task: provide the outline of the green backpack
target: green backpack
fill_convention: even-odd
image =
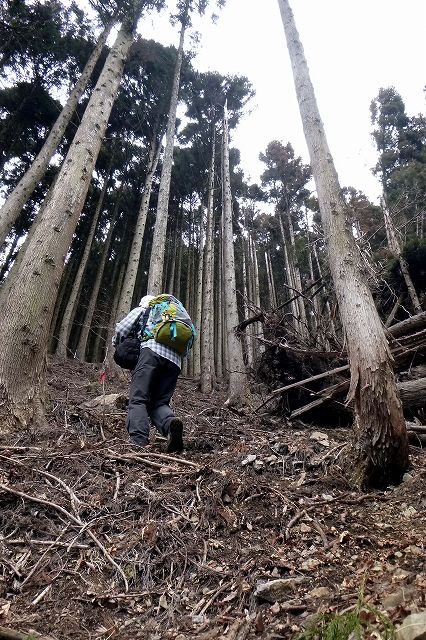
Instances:
[[[176,351],[182,356],[186,356],[192,347],[196,332],[195,328],[188,313],[180,301],[170,294],[162,294],[153,298],[149,304],[151,310],[148,323],[143,334],[143,340],[153,339],[157,342],[166,346]]]

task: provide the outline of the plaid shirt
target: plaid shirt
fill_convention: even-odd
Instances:
[[[142,307],[137,307],[129,312],[129,314],[122,320],[116,324],[116,331],[112,341],[114,345],[119,342],[129,334],[138,319],[138,330],[140,330],[140,322],[146,309]],[[153,339],[149,339],[141,342],[141,348],[149,348],[154,352],[163,357],[169,360],[181,368],[182,364],[181,356],[174,350],[157,342]],[[146,327],[148,330],[152,330],[153,326],[149,317]]]

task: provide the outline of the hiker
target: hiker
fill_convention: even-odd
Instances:
[[[120,365],[131,369],[133,365],[126,425],[131,444],[143,447],[149,444],[149,435],[150,419],[161,435],[168,438],[167,452],[180,452],[183,448],[183,425],[181,420],[175,416],[169,404],[175,390],[182,363],[182,355],[186,355],[191,347],[195,333],[195,329],[182,303],[170,294],[162,294],[158,296],[146,295],[141,299],[138,307],[133,310],[117,324],[113,342],[116,347],[134,331],[141,345],[136,342],[138,351],[132,366],[123,364],[113,356]]]

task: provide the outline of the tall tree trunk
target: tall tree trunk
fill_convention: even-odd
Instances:
[[[293,325],[295,332],[300,332],[300,322],[298,305],[293,293],[296,289],[293,275],[294,275],[286,240],[282,218],[283,217],[278,213],[283,246],[284,260],[286,269],[286,273],[288,286],[292,289],[291,296],[291,300],[290,307],[293,318]]]
[[[275,284],[274,276],[272,267],[272,263],[269,251],[266,250],[264,254],[265,256],[265,263],[267,276],[268,288],[269,301],[269,305],[271,309],[275,308],[277,305],[277,300]]]
[[[244,237],[242,239],[243,248],[242,253],[242,266],[243,288],[243,299],[244,319],[248,319],[250,317],[250,313],[248,301],[250,300],[249,289],[249,283],[250,277],[249,270],[246,263],[247,263],[245,245],[246,245]],[[246,356],[246,361],[248,368],[251,368],[253,363],[253,339],[252,324],[249,324],[245,332]]]
[[[229,387],[230,401],[235,402],[242,400],[245,384],[247,383],[242,351],[242,345],[235,332],[239,323],[237,307],[236,286],[233,238],[232,203],[232,198],[230,180],[229,151],[229,136],[227,108],[225,104],[224,110],[223,125],[222,160],[223,176],[223,261],[225,313],[227,347],[227,359],[229,374]]]
[[[125,316],[131,308],[140,261],[143,242],[152,188],[152,181],[156,171],[159,159],[161,146],[156,126],[151,143],[148,159],[147,173],[145,180],[143,193],[135,230],[126,271],[119,301],[116,311],[116,319],[119,320]]]
[[[198,334],[194,342],[193,352],[194,368],[194,378],[201,378],[201,348],[200,329],[202,325],[202,314],[204,295],[204,290],[203,285],[205,270],[205,224],[203,208],[201,206],[201,220],[199,233],[198,252],[198,266],[196,274],[196,286],[195,290],[196,294],[195,313],[195,325],[197,333]]]
[[[166,290],[170,292],[174,291],[175,281],[175,273],[178,256],[178,241],[181,231],[180,226],[181,216],[181,212],[178,210],[173,220],[170,221],[173,223],[168,226],[168,241],[170,249],[167,256],[166,285]],[[173,237],[175,240],[173,243],[172,239]]]
[[[291,214],[289,210],[287,210],[287,215],[290,240],[292,256],[291,260],[293,275],[294,286],[298,292],[302,292],[303,289],[299,267],[296,261],[296,251],[294,231],[293,222],[291,218]],[[300,330],[304,338],[308,338],[309,334],[309,329],[307,321],[307,317],[304,296],[299,296],[296,301],[299,313],[298,313],[300,320],[299,327],[300,325]]]
[[[174,280],[172,292],[179,299],[181,295],[181,283],[182,265],[183,243],[182,236],[183,224],[184,210],[182,201],[181,207],[179,225],[179,232],[177,236],[177,253],[174,268],[175,275]]]
[[[89,258],[91,249],[99,218],[102,210],[107,188],[111,173],[111,162],[98,200],[94,214],[90,230],[86,240],[84,251],[79,266],[70,296],[62,318],[61,326],[58,337],[58,342],[56,353],[60,357],[66,358],[68,355],[68,344],[72,326],[80,293],[84,275]]]
[[[50,353],[55,353],[57,344],[59,327],[57,327],[59,318],[63,312],[65,305],[64,301],[68,299],[80,262],[82,251],[77,250],[70,255],[63,272],[56,301],[54,312],[51,320],[49,349]]]
[[[351,375],[349,399],[354,401],[354,422],[356,438],[355,451],[357,461],[356,476],[361,487],[384,487],[391,483],[399,482],[409,463],[407,432],[393,372],[392,359],[381,322],[378,314],[361,265],[359,253],[346,216],[346,209],[332,157],[327,142],[303,50],[288,1],[278,0],[287,40],[301,116],[317,190],[332,275],[347,343]]]
[[[165,252],[169,201],[171,177],[172,172],[174,143],[176,126],[176,117],[180,82],[180,78],[183,55],[183,49],[186,23],[184,19],[181,26],[180,38],[174,74],[170,108],[168,118],[166,137],[166,142],[163,159],[163,164],[159,188],[157,209],[149,273],[147,290],[150,294],[155,295],[161,293],[163,282],[163,275]]]
[[[332,311],[328,297],[327,297],[324,304],[328,315],[330,332],[333,338],[338,339]],[[316,243],[313,243],[313,252],[315,260],[317,267],[318,273],[321,279],[323,279],[323,274],[316,246]]]
[[[115,319],[120,317],[117,312],[120,300],[120,296],[125,276],[126,268],[126,264],[124,260],[120,267],[120,270],[114,285],[114,289],[115,293],[111,307],[111,312],[108,325],[108,330],[106,344],[106,355],[109,361],[109,353],[111,350],[112,339],[115,332]]]
[[[217,329],[214,333],[215,345],[214,351],[215,359],[215,366],[216,378],[221,381],[224,377],[224,327],[223,323],[224,315],[224,306],[223,302],[224,298],[223,291],[222,248],[222,238],[220,238],[220,243],[217,252],[217,285],[216,290],[214,293],[214,319],[215,317],[214,329]],[[211,268],[215,268],[213,264]]]
[[[251,238],[252,250],[253,278],[253,301],[258,310],[261,311],[260,298],[259,269],[256,246],[253,238]],[[253,348],[253,361],[258,354],[264,352],[264,347],[261,341],[256,340],[255,336],[264,337],[263,330],[263,324],[260,322],[253,324],[254,331]]]
[[[98,61],[115,20],[114,18],[107,25],[101,34],[95,48],[89,58],[79,79],[68,97],[67,101],[53,126],[42,148],[27,171],[7,198],[0,211],[0,246],[2,245],[9,232],[35,188],[44,175],[51,159],[57,148],[71,119],[77,105],[86,88],[88,82]]]
[[[215,363],[214,358],[214,353],[219,351],[214,349],[214,317],[219,318],[214,313],[214,241],[214,197],[216,142],[216,132],[213,124],[213,130],[211,154],[208,182],[208,191],[205,246],[204,253],[203,286],[202,284],[203,298],[201,320],[201,334],[200,338],[201,346],[201,391],[204,393],[211,393],[213,386],[214,367]]]
[[[0,403],[5,414],[4,424],[10,428],[14,425],[23,427],[34,421],[42,420],[44,415],[42,401],[46,356],[49,333],[59,285],[64,266],[64,258],[70,245],[87,192],[110,114],[122,75],[124,63],[133,40],[132,30],[123,25],[108,56],[79,127],[59,173],[57,181],[21,262],[12,288],[7,292],[6,303],[0,311]]]
[[[407,289],[411,302],[416,313],[421,313],[422,309],[412,280],[409,271],[408,265],[402,253],[399,241],[396,235],[395,229],[387,207],[384,199],[382,199],[382,206],[388,243],[390,251],[395,255],[399,262],[400,267]]]
[[[10,245],[8,249],[7,254],[4,259],[4,261],[0,270],[0,283],[2,283],[5,278],[8,271],[12,262],[16,256],[15,250],[19,239],[19,233],[15,233],[13,240]],[[0,246],[1,248],[1,241]]]
[[[187,250],[187,266],[185,292],[185,301],[184,306],[192,317],[194,317],[194,313],[192,307],[192,303],[194,291],[192,284],[193,280],[194,268],[194,215],[195,217],[192,201],[192,197],[191,195],[190,207],[189,236]],[[192,361],[193,352],[192,349],[189,355],[185,360],[186,364],[187,375],[193,378],[193,359]]]
[[[315,316],[311,320],[313,334],[318,342],[321,349],[325,350],[330,349],[330,346],[325,333],[323,320],[321,316],[320,301],[318,294],[312,296],[312,302]],[[307,243],[307,250],[310,280],[312,284],[315,282],[315,275],[312,254],[311,238],[309,228],[309,222],[306,207],[305,210],[306,231]]]
[[[83,326],[80,334],[76,351],[76,357],[80,360],[84,361],[87,347],[88,340],[96,307],[96,304],[105,268],[105,265],[109,254],[115,228],[119,212],[119,207],[121,191],[116,200],[107,236],[105,240],[100,260],[97,265],[97,269],[95,281],[91,289],[89,302],[84,320]]]

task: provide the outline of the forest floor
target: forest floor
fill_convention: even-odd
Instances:
[[[419,448],[410,448],[412,466],[401,485],[382,492],[360,493],[351,488],[343,471],[350,431],[288,422],[275,416],[240,413],[223,407],[224,395],[217,391],[210,396],[201,395],[194,380],[181,379],[173,401],[177,414],[184,420],[186,449],[180,457],[165,454],[165,440],[153,437],[149,449],[136,450],[127,444],[124,424],[125,408],[96,412],[80,405],[102,393],[99,366],[52,360],[48,372],[50,400],[47,429],[34,435],[27,433],[0,441],[0,626],[57,640],[142,638],[146,640],[297,638],[318,613],[352,611],[362,593],[365,602],[385,612],[397,624],[409,613],[425,609],[426,453]],[[106,381],[106,393],[128,393],[127,384],[113,379]]]

